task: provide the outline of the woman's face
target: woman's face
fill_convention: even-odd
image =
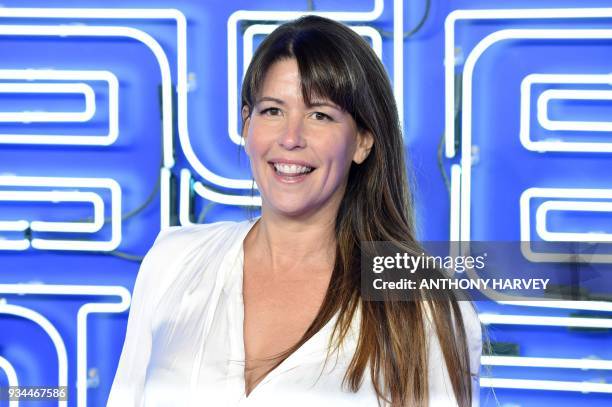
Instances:
[[[306,105],[302,97],[300,79],[296,59],[279,60],[268,69],[261,91],[250,115],[247,106],[243,108],[242,114],[244,119],[243,135],[246,139],[245,149],[250,159],[252,172],[262,195],[264,208],[287,216],[302,216],[329,211],[330,216],[335,216],[345,189],[351,162],[361,163],[367,156],[372,145],[372,136],[366,132],[359,132],[353,118],[328,99],[312,99],[312,105]]]

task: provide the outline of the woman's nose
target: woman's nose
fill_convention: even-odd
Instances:
[[[278,140],[278,144],[286,149],[291,150],[297,148],[303,148],[305,145],[305,141],[304,137],[303,130],[302,120],[298,118],[292,118],[287,120],[287,123],[283,130],[279,135]]]

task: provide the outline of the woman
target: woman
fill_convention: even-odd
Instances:
[[[282,25],[265,39],[255,54],[244,79],[242,91],[243,136],[253,175],[263,199],[261,217],[254,221],[226,222],[170,229],[161,233],[143,263],[136,282],[125,344],[109,400],[108,406],[238,406],[318,405],[323,406],[455,406],[477,405],[477,383],[481,345],[480,325],[470,304],[450,299],[446,301],[366,301],[360,297],[360,243],[370,241],[388,241],[406,252],[417,254],[422,250],[416,242],[398,116],[389,80],[383,66],[366,42],[345,25],[310,15]]]

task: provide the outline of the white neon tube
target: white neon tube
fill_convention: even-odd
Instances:
[[[585,301],[563,300],[556,301],[552,300],[540,301],[535,301],[498,301],[496,303],[508,305],[533,307],[548,308],[565,309],[584,310],[597,311],[612,312],[612,303],[605,301]]]
[[[544,326],[567,327],[598,328],[612,328],[612,319],[608,318],[571,317],[558,317],[544,316],[522,315],[494,314],[483,313],[478,315],[481,322],[486,325],[533,325]]]
[[[458,242],[460,239],[460,221],[459,217],[460,211],[461,169],[460,165],[455,164],[451,165],[450,182],[451,189],[450,196],[451,199],[450,204],[450,242]]]
[[[103,227],[104,221],[104,203],[101,197],[97,194],[90,192],[60,191],[0,191],[0,201],[14,201],[37,202],[44,201],[56,203],[61,202],[87,202],[92,204],[94,211],[93,222],[60,222],[34,221],[30,222],[28,226],[34,231],[49,232],[61,232],[74,233],[72,232],[94,233],[98,231]],[[0,231],[4,231],[3,230],[0,223]]]
[[[191,184],[192,180],[191,173],[188,169],[182,169],[180,173],[179,200],[179,221],[182,226],[191,225],[195,224],[191,220],[189,216],[191,208],[190,207],[190,200]]]
[[[532,239],[531,232],[531,199],[536,198],[549,198],[569,200],[574,199],[583,199],[581,200],[591,199],[598,200],[605,199],[612,202],[612,189],[567,188],[542,188],[532,187],[524,191],[521,195],[519,200],[520,214],[520,229],[521,249],[523,256],[527,259],[533,262],[548,262],[552,261],[559,262],[575,262],[608,263],[612,262],[612,254],[598,253],[577,256],[577,253],[565,253],[561,252],[549,253],[534,252],[530,243]],[[586,237],[592,234],[584,234],[584,236],[578,236],[584,241],[594,241]],[[582,201],[581,204],[586,204],[590,201]],[[598,204],[603,202],[595,202]]]
[[[564,242],[578,241],[585,242],[612,242],[612,233],[606,233],[593,231],[591,232],[552,232],[548,230],[546,219],[549,211],[570,211],[593,212],[612,212],[612,202],[590,201],[545,201],[536,209],[536,230],[538,234],[543,240],[547,241]]]
[[[481,365],[500,366],[527,367],[542,368],[580,369],[585,370],[612,370],[612,361],[608,360],[588,359],[589,358],[580,359],[558,358],[525,357],[511,356],[491,356],[483,355],[481,358]]]
[[[612,142],[578,142],[574,141],[561,143],[557,142],[531,140],[531,93],[532,85],[537,84],[585,84],[590,85],[597,84],[609,86],[612,82],[612,74],[530,74],[524,78],[521,84],[520,111],[520,129],[519,138],[523,146],[530,151],[542,152],[551,151],[559,151],[570,152],[574,151],[597,152],[612,150]],[[542,116],[548,115],[543,106],[538,106],[538,119],[541,125],[550,127],[550,122],[560,130],[564,130],[567,122],[576,129],[595,130],[594,128],[589,129],[590,122],[547,121],[547,118]],[[570,96],[576,92],[583,92],[578,90],[564,90],[564,95],[568,91]]]
[[[15,370],[11,363],[6,359],[0,356],[0,367],[5,373],[7,377],[8,386],[18,386],[19,384],[18,378]],[[10,400],[9,403],[9,407],[18,407],[18,400]]]
[[[548,108],[550,100],[612,100],[612,90],[592,90],[570,89],[550,89],[541,93],[537,102],[537,113],[538,121],[543,128],[552,131],[564,131],[607,132],[612,131],[612,122],[608,121],[580,121],[550,120]]]
[[[108,189],[111,194],[111,237],[109,241],[59,240],[34,238],[31,242],[31,246],[36,249],[55,250],[111,251],[115,249],[119,246],[122,237],[121,208],[121,189],[119,185],[115,180],[108,178],[84,178],[62,177],[26,177],[7,175],[0,175],[0,186],[43,187],[75,188],[75,187]],[[24,245],[23,241],[0,241],[0,248],[5,249],[11,245],[17,246],[11,250],[26,250],[18,244]]]
[[[29,240],[25,239],[21,239],[19,240],[0,240],[0,250],[15,251],[23,251],[29,249],[31,245]]]
[[[221,194],[208,188],[198,181],[194,182],[194,190],[197,194],[210,201],[223,203],[227,205],[246,206],[261,206],[262,200],[261,196],[249,196],[237,195],[233,196]]]
[[[30,223],[26,220],[18,220],[14,221],[0,221],[0,231],[20,232],[24,232],[30,225]]]
[[[513,389],[546,390],[553,391],[567,391],[587,393],[612,393],[612,384],[599,383],[593,382],[580,382],[564,381],[542,380],[513,379],[497,378],[490,378],[480,377],[480,387],[508,388]]]
[[[171,173],[170,169],[163,167],[160,170],[160,229],[162,230],[168,228],[170,225],[170,203]]]
[[[112,287],[114,291],[113,295],[121,297],[121,302],[117,303],[89,303],[81,306],[77,314],[77,390],[78,406],[87,406],[87,318],[89,314],[98,313],[120,313],[128,309],[130,304],[130,296],[129,291],[123,287]]]
[[[84,122],[89,120],[94,116],[96,108],[95,99],[95,93],[92,87],[85,83],[28,83],[0,83],[0,93],[10,93],[49,94],[53,93],[58,94],[79,94],[83,95],[85,104],[84,110],[75,112],[35,111],[9,112],[0,112],[0,122],[21,122],[25,123],[36,122]]]
[[[102,136],[82,135],[64,135],[24,134],[0,134],[0,144],[46,144],[75,145],[112,145],[118,137],[118,79],[113,73],[108,71],[66,70],[0,69],[0,79],[36,81],[41,80],[53,80],[106,81],[108,88],[108,112],[109,116],[108,125],[108,133]],[[36,118],[27,116],[35,113],[41,121],[53,121],[58,118],[67,119],[62,113],[25,112],[26,116],[15,116],[15,113],[1,113],[6,116],[7,121],[12,118],[27,119]],[[91,99],[91,116],[95,113],[95,94],[92,92]],[[67,85],[76,85],[64,83],[53,83],[53,88],[63,89]],[[46,85],[41,83],[29,83],[34,90],[40,85]],[[84,116],[81,118],[88,120],[92,117]],[[89,85],[84,85],[89,88],[93,91]]]
[[[404,95],[403,82],[404,68],[403,63],[404,41],[403,8],[403,0],[393,0],[393,47],[394,51],[393,68],[393,87],[399,118],[401,133],[404,134]]]

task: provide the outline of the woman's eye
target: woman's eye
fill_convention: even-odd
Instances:
[[[268,108],[261,111],[261,113],[262,115],[277,116],[280,114],[280,109],[276,108]]]
[[[333,119],[328,115],[324,113],[320,112],[314,112],[314,114],[313,115],[316,120],[327,120],[332,121]]]

